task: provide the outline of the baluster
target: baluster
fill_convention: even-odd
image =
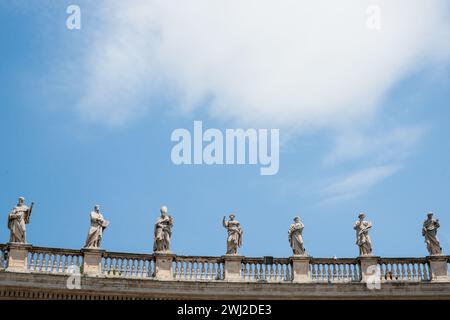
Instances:
[[[186,279],[185,276],[185,262],[182,260],[180,260],[181,270],[180,274],[180,278],[181,280],[185,280]]]
[[[189,274],[189,280],[192,280],[193,276],[193,274],[194,262],[190,261],[189,261],[187,262],[186,263],[186,271],[188,276]]]
[[[401,266],[400,268],[398,263],[395,263],[396,276],[396,280],[399,280],[401,277]]]
[[[429,275],[427,266],[429,265],[425,264],[422,264],[423,270],[424,281],[425,280],[431,280],[431,276]]]
[[[348,282],[348,271],[347,271],[350,266],[349,264],[342,264],[342,278],[343,282]]]
[[[210,280],[215,280],[216,278],[216,261],[213,261],[211,264],[211,276]]]
[[[29,269],[30,271],[34,271],[35,269],[35,262],[36,264],[35,258],[36,260],[35,255],[35,253],[33,252],[32,251],[30,261],[30,265]],[[3,252],[1,253],[2,255],[3,258]]]
[[[54,273],[58,272],[57,271],[58,256],[57,254],[53,254],[52,256],[53,260],[52,269],[51,271]]]
[[[43,253],[42,256],[42,272],[47,272],[48,268],[48,255],[47,253]]]
[[[353,267],[354,273],[354,279],[355,281],[359,281],[360,279],[360,272],[359,265],[353,265],[354,269]]]
[[[66,260],[67,256],[68,255],[62,254],[64,255],[60,255],[58,270],[59,272],[64,273],[64,261]]]
[[[130,276],[130,259],[126,258],[122,260],[125,262],[126,268],[125,276],[127,277]]]
[[[137,274],[135,274],[136,272],[136,268],[135,263],[136,265],[136,259],[130,259],[131,267],[131,272],[130,276],[133,277]]]
[[[411,264],[409,263],[407,263],[406,266],[407,277],[408,281],[411,281],[412,279],[411,266]],[[412,265],[413,269],[414,267],[414,265]]]
[[[174,279],[178,280],[179,278],[180,280],[180,270],[181,270],[180,266],[180,262],[178,258],[175,258],[174,261]],[[150,269],[150,265],[149,263],[149,267]]]
[[[264,271],[264,265],[262,263],[258,263],[259,271],[259,275],[258,280],[263,280],[265,278]]]
[[[125,267],[126,263],[126,259],[124,258],[120,258],[120,275],[122,276],[126,276],[126,265]]]
[[[276,280],[277,272],[277,264],[273,263],[275,264],[269,265],[270,269],[270,279],[271,281],[275,281]]]
[[[326,268],[326,281],[329,282],[330,280],[331,277],[332,279],[332,273],[331,269],[332,269],[331,265],[328,263],[325,264]]]
[[[201,273],[200,279],[202,280],[206,280],[205,279],[207,275],[207,262],[205,261],[200,261]]]
[[[332,281],[337,281],[339,280],[338,276],[337,267],[338,267],[336,263],[331,263],[330,266],[330,270],[332,270]]]

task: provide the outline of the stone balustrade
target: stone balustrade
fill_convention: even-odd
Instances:
[[[83,264],[83,254],[81,250],[75,250],[56,248],[35,247],[31,247],[28,251],[26,270],[31,272],[46,273],[72,273],[79,272]]]
[[[218,257],[198,256],[180,256],[170,253],[148,254],[121,253],[87,249],[77,250],[37,247],[28,244],[0,244],[0,270],[9,272],[49,274],[70,274],[76,272],[88,277],[143,279],[162,281],[231,282],[250,283],[254,282],[287,283],[331,283],[342,284],[356,282],[367,282],[377,280],[381,282],[450,282],[449,272],[450,256],[433,256],[421,258],[385,258],[377,257],[339,258],[319,258],[304,256],[295,256],[288,258],[258,257],[247,257],[235,255],[227,255]]]
[[[381,281],[396,281],[401,282],[410,281],[408,282],[431,281],[431,276],[429,262],[426,258],[382,258],[384,259],[379,259],[378,264],[380,268],[380,277]]]
[[[292,268],[291,262],[289,258],[273,258],[269,257],[263,258],[250,258],[244,257],[242,263],[242,277],[243,281],[264,281],[277,282],[292,281],[293,277]]]
[[[322,282],[326,283],[331,282],[357,282],[361,281],[361,269],[357,259],[351,259],[343,258],[337,259],[329,258],[312,258],[310,262],[310,274],[312,282]]]
[[[0,270],[2,270],[6,269],[7,265],[8,258],[7,255],[7,246],[3,244],[0,244]]]
[[[174,279],[184,281],[219,281],[224,279],[224,259],[220,257],[201,257],[179,256],[175,256],[173,262],[172,268],[174,272]]]
[[[155,269],[154,256],[151,254],[132,254],[126,253],[104,252],[102,255],[102,261],[101,263],[102,267],[101,274],[105,276],[112,277],[151,278],[155,277]]]

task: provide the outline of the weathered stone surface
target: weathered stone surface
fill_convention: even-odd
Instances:
[[[402,283],[386,283],[382,285],[380,290],[370,290],[364,283],[338,283],[330,285],[329,283],[265,283],[237,282],[167,281],[161,281],[150,279],[110,278],[96,278],[83,276],[81,280],[81,289],[70,290],[66,287],[68,276],[56,274],[28,274],[0,272],[0,299],[11,299],[105,299],[289,299],[428,299],[450,299],[450,282],[440,282],[436,283],[424,282]]]
[[[238,281],[242,281],[242,276],[241,272],[242,268],[242,261],[243,257],[233,254],[228,254],[224,256],[223,255],[224,263],[224,280],[229,282]]]
[[[29,244],[17,243],[8,243],[8,266],[6,270],[9,272],[26,272],[28,271],[27,267],[28,263],[28,252],[31,247],[33,247]]]
[[[82,251],[84,256],[83,263],[83,273],[89,276],[100,276],[102,273],[102,269],[101,271],[102,265],[101,266],[102,258],[102,254],[106,251],[95,248],[84,248]]]

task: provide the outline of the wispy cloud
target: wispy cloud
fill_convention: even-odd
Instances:
[[[353,199],[365,193],[383,180],[391,176],[401,169],[399,166],[389,165],[379,166],[366,168],[350,174],[334,182],[324,189],[322,193],[323,199],[320,203],[325,204],[335,203],[338,201],[348,200]]]
[[[417,125],[415,126],[401,126],[388,130],[384,128],[376,130],[372,129],[368,131],[343,131],[338,134],[333,148],[325,159],[325,164],[334,164],[347,161],[354,160],[368,159],[372,162],[378,163],[387,162],[395,162],[403,160],[413,152],[414,148],[420,141],[424,135],[426,127]]]

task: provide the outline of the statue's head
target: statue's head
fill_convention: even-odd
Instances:
[[[101,211],[100,210],[100,205],[95,205],[94,207],[94,211],[97,212]]]
[[[294,218],[294,222],[297,223],[301,222],[300,221],[300,217],[298,216],[297,216]]]
[[[161,216],[166,216],[166,213],[167,215],[168,210],[166,206],[162,206],[160,209]]]
[[[235,218],[235,214],[233,213],[232,212],[229,216],[230,220],[234,220]]]
[[[432,211],[431,213],[430,211],[427,215],[428,219],[432,219],[433,215]]]
[[[360,213],[358,216],[359,219],[362,220],[366,217],[364,213]]]
[[[24,197],[19,197],[18,201],[18,205],[21,205],[19,206],[23,205],[25,200]]]

